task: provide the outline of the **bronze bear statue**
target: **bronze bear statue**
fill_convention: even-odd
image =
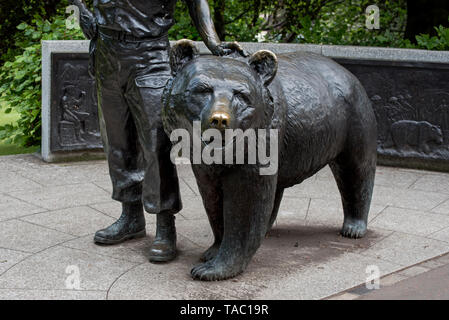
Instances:
[[[317,54],[301,52],[276,55],[269,51],[259,51],[249,57],[220,57],[204,55],[200,56],[192,41],[182,40],[173,47],[171,53],[171,64],[173,75],[164,92],[162,116],[164,127],[169,136],[177,129],[184,129],[193,135],[194,121],[200,122],[202,132],[214,127],[218,130],[233,129],[278,129],[278,169],[274,175],[260,175],[260,164],[218,164],[192,163],[192,167],[215,238],[214,244],[203,254],[202,263],[192,269],[191,273],[194,279],[213,281],[231,278],[243,272],[275,221],[285,189],[293,186],[312,176],[326,165],[330,166],[340,191],[344,210],[344,222],[341,234],[346,237],[359,238],[365,236],[376,171],[377,125],[371,102],[361,84],[354,75],[332,60]]]

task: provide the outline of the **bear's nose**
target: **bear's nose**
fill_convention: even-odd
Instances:
[[[229,127],[230,123],[230,116],[228,113],[220,111],[221,112],[215,112],[211,115],[210,119],[210,123],[212,127],[217,128],[215,129],[223,130]]]

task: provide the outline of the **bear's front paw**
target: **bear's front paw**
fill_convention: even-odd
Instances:
[[[356,221],[345,221],[343,227],[341,231],[341,235],[344,237],[356,239],[361,238],[365,235],[367,230],[367,226],[365,222],[364,221],[360,221],[354,220]]]
[[[205,262],[209,261],[213,259],[217,256],[220,246],[220,244],[214,244],[207,250],[203,253],[200,259],[200,261]]]
[[[214,263],[214,259],[207,262],[196,266],[192,269],[191,274],[194,280],[211,281],[216,281],[225,280],[236,276],[243,272],[243,268],[238,267],[234,266],[226,266],[219,263]]]

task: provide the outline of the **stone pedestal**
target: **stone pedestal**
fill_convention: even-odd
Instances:
[[[42,48],[42,159],[48,162],[88,159],[104,158],[99,125],[95,81],[88,73],[88,41],[43,41]]]

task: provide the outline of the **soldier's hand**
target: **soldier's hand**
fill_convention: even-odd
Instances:
[[[223,56],[230,55],[236,53],[243,57],[248,57],[249,55],[238,42],[223,42],[217,46],[218,48],[218,53],[217,55]]]

